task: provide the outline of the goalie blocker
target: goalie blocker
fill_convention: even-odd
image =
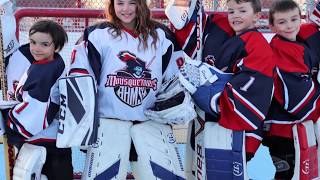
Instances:
[[[85,147],[93,144],[96,142],[97,138],[98,121],[95,116],[96,110],[96,99],[95,101],[96,90],[95,83],[93,79],[90,75],[85,75],[81,76],[72,76],[59,79],[60,102],[59,121],[59,126],[56,145],[60,148],[64,148],[68,147],[79,146]]]

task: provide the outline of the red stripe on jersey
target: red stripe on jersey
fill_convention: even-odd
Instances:
[[[269,77],[273,76],[275,64],[273,58],[273,53],[271,48],[269,44],[265,38],[263,36],[261,32],[255,31],[249,31],[240,36],[240,37],[245,44],[245,49],[247,53],[247,56],[243,58],[243,62],[245,66],[256,71],[261,73]]]
[[[28,138],[32,137],[33,135],[26,130],[19,122],[19,121],[16,120],[13,116],[11,110],[9,113],[9,119],[11,122],[12,123],[15,125],[18,130],[19,133],[25,137]]]
[[[314,88],[310,94],[306,100],[305,98],[305,100],[296,110],[291,113],[295,114],[298,113],[305,105],[309,104],[309,101],[312,97],[313,99],[314,94],[316,93],[315,88]]]
[[[230,101],[226,90],[224,90],[220,97],[220,107],[221,113],[219,123],[220,125],[228,129],[237,130],[254,130],[257,129],[249,124],[234,111],[235,108],[232,102]]]
[[[20,114],[21,110],[22,111],[27,107],[29,103],[27,102],[23,102],[23,104],[17,109],[14,111],[18,114]]]
[[[242,97],[239,96],[235,93],[233,93],[234,97],[245,106],[252,112],[262,121],[266,118],[264,117],[262,117],[254,108],[258,109],[257,107],[253,107],[255,108],[251,107],[254,105],[252,103],[252,106],[245,101]],[[229,85],[230,89],[231,88],[233,87]],[[233,90],[235,91],[234,88]]]
[[[195,24],[194,22],[191,22],[187,24],[183,29],[179,30],[175,29],[175,36],[178,43],[180,47],[184,47],[187,42],[188,42],[189,36],[191,36],[192,30]]]
[[[283,85],[281,80],[277,73],[275,73],[274,80],[274,96],[277,101],[282,105],[284,104],[284,99],[283,92],[284,94],[283,89]]]
[[[76,49],[73,49],[71,55],[71,63],[72,65],[75,61],[75,59],[77,51]]]
[[[73,73],[87,74],[89,74],[89,72],[85,69],[78,68],[74,68],[70,70],[69,75],[71,75]]]
[[[297,124],[297,128],[299,140],[300,148],[305,149],[307,149],[309,147],[308,143],[308,139],[306,130],[305,126],[301,123],[302,124]]]
[[[28,142],[28,143],[35,144],[46,142],[54,142],[57,140],[55,139],[50,139],[44,138],[40,138],[35,140],[29,141]]]
[[[229,24],[228,20],[227,15],[226,13],[221,13],[221,12],[219,13],[214,13],[213,15],[212,22],[218,26],[230,36],[230,37],[234,35],[235,34],[233,30]]]
[[[47,127],[47,123],[48,125],[47,120],[47,118],[48,106],[47,106],[45,115],[43,121],[43,129],[46,129]]]
[[[293,139],[292,129],[293,125],[291,124],[271,124],[270,129],[267,134],[269,136],[276,136],[288,138]]]
[[[317,29],[319,28],[316,24],[310,23],[304,23],[306,24],[302,24],[300,27],[300,30],[298,34],[298,37],[302,38],[304,40],[308,39],[311,36],[320,31]]]
[[[44,60],[33,61],[33,64],[45,64],[49,63],[54,60],[56,59],[42,59]]]
[[[245,144],[246,152],[249,153],[255,154],[255,153],[259,147],[261,143],[261,141],[260,140],[255,138],[252,136],[246,136],[245,139]]]
[[[311,113],[304,119],[308,120],[312,120],[313,122],[317,122],[320,118],[320,109],[319,111],[320,107],[320,97],[318,97],[315,103],[315,108],[312,113]]]

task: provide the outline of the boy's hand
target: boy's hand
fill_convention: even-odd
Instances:
[[[310,20],[315,23],[320,27],[320,0],[316,5],[316,6],[312,13],[310,17]]]

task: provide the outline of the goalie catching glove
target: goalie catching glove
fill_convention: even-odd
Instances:
[[[203,85],[207,84],[211,84],[217,80],[218,78],[216,74],[215,75],[216,69],[215,67],[203,62],[194,60],[189,57],[189,56],[185,54],[184,57],[185,57],[184,62],[180,62],[183,60],[179,59],[177,62],[180,70],[179,77],[179,79],[183,87],[192,94],[196,93],[197,88]]]
[[[164,83],[159,91],[157,97],[155,104],[151,109],[145,110],[145,115],[148,119],[157,121],[158,122],[168,124],[185,124],[192,120],[192,119],[196,117],[196,113],[194,109],[194,105],[190,95],[184,91],[183,87],[181,86],[177,77],[176,77]]]

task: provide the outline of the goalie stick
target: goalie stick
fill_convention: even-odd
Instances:
[[[206,180],[206,173],[205,154],[204,139],[205,113],[197,107],[196,106],[198,116],[196,117],[194,121],[195,145],[195,156],[196,158],[194,159],[196,166],[196,170],[195,175],[196,179],[201,180]],[[196,45],[197,51],[197,55],[195,60],[200,61],[202,61],[203,39],[203,21],[202,4],[202,0],[198,0],[196,4],[197,16],[196,26],[197,42],[197,47]]]
[[[4,149],[5,165],[6,179],[8,180],[12,180],[14,163],[15,159],[15,155],[14,148],[13,146],[8,144],[6,135],[5,133],[2,137],[2,140]],[[7,101],[8,100],[7,95],[7,79],[5,69],[5,61],[4,54],[3,41],[2,26],[2,22],[0,17],[0,74],[1,72],[0,76],[2,95],[2,99],[3,101]]]
[[[207,180],[206,179],[205,152],[204,143],[204,137],[205,113],[200,108],[196,107],[197,116],[194,120],[189,123],[188,130],[187,141],[185,167],[187,179]],[[196,21],[196,33],[197,37],[196,52],[196,58],[192,60],[203,62],[202,61],[202,56],[203,44],[202,40],[203,36],[203,19],[202,4],[202,0],[193,0],[188,3],[195,6],[193,10],[197,12]],[[193,12],[188,12],[191,13]]]

